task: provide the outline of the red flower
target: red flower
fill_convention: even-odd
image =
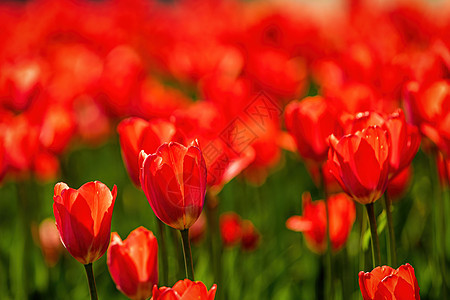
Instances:
[[[155,152],[162,143],[171,141],[176,131],[175,126],[169,122],[161,120],[154,120],[149,122],[139,118],[133,117],[121,121],[117,128],[119,135],[123,159],[130,177],[135,184],[139,187],[139,154],[141,149],[150,154]]]
[[[411,181],[412,173],[413,175],[412,169],[412,165],[409,165],[409,166],[401,171],[398,175],[391,179],[389,181],[386,191],[390,199],[395,200],[399,199],[403,196],[409,185]]]
[[[337,117],[331,110],[325,99],[319,96],[314,97],[308,97],[300,101],[293,101],[287,106],[285,111],[286,125],[287,129],[291,133],[295,140],[299,154],[305,159],[312,160],[319,163],[326,160],[328,149],[328,138],[330,134],[340,135],[342,128]]]
[[[403,170],[408,167],[415,156],[419,148],[421,139],[419,132],[416,126],[411,125],[407,123],[402,109],[398,109],[397,111],[387,117],[386,123],[385,123],[390,135],[391,142],[390,173],[392,174],[392,178],[399,174]]]
[[[206,165],[201,151],[196,140],[191,145],[187,147],[175,142],[165,143],[159,147],[156,153],[147,156],[143,150],[140,157],[141,163],[140,181],[142,188],[154,212],[159,219],[168,225],[176,229],[181,230],[190,228],[198,218],[202,210],[204,202],[206,189]]]
[[[391,154],[390,161],[390,178],[394,177],[398,174],[410,164],[417,152],[420,145],[421,138],[417,127],[407,123],[402,109],[398,109],[387,117],[375,112],[366,112],[357,114],[352,125],[352,133],[359,131],[370,126],[378,125],[389,132]]]
[[[415,121],[418,125],[422,134],[432,140],[442,152],[448,156],[450,156],[450,112],[449,108],[450,102],[450,80],[441,80],[428,85],[419,86],[417,82],[412,82],[406,86],[406,92],[405,97],[409,108]]]
[[[51,267],[55,266],[61,254],[63,248],[61,242],[60,236],[56,226],[54,220],[47,218],[42,221],[39,226],[38,231],[39,245],[41,249],[45,261],[47,265]]]
[[[221,215],[220,218],[220,229],[223,245],[226,247],[231,247],[237,245],[241,241],[242,235],[242,230],[241,223],[242,221],[239,215],[233,212],[229,212]]]
[[[139,227],[131,232],[126,240],[122,241],[119,235],[116,232],[112,232],[111,243],[107,253],[107,263],[111,276],[116,284],[118,289],[131,299],[148,299],[152,294],[153,285],[158,283],[158,246],[157,241],[152,232],[143,227]]]
[[[88,264],[94,262],[104,254],[108,247],[110,240],[111,219],[117,191],[116,185],[111,192],[107,186],[98,181],[83,184],[78,190],[70,188],[66,184],[61,182],[55,185],[54,192],[54,200],[53,209],[56,221],[56,225],[60,234],[61,240],[66,248],[73,257],[83,264]]]
[[[198,281],[194,282],[188,279],[178,281],[172,288],[162,287],[158,289],[156,285],[153,288],[153,296],[150,300],[186,300],[190,299],[207,300],[214,300],[217,287],[214,283],[209,292],[203,283]]]
[[[327,224],[325,206],[325,202],[322,200],[311,202],[311,195],[305,192],[302,197],[303,205],[303,216],[294,216],[289,218],[286,223],[288,229],[299,232],[303,232],[308,245],[314,252],[323,253],[326,249],[326,230]],[[330,222],[330,238],[333,251],[338,251],[345,244],[354,222],[356,213],[353,201],[347,197],[343,192],[329,197],[327,200]]]
[[[253,224],[250,220],[243,220],[241,224],[242,232],[241,247],[243,250],[250,251],[254,250],[258,246],[260,239],[260,235]]]
[[[371,126],[361,131],[358,131],[354,134],[350,134],[343,137],[339,140],[333,135],[330,136],[330,148],[328,161],[330,170],[344,190],[349,195],[356,201],[362,204],[366,204],[371,203],[379,199],[386,189],[389,171],[390,151],[390,146],[388,137],[386,131],[377,126]]]
[[[364,300],[382,300],[387,299],[398,300],[403,299],[416,300],[420,300],[419,287],[415,276],[413,267],[407,263],[407,264],[401,266],[396,270],[388,266],[381,266],[377,267],[370,272],[365,273],[362,270],[359,274],[359,283],[362,295]]]

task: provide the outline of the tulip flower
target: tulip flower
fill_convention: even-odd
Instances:
[[[352,227],[355,220],[356,212],[353,201],[344,193],[333,195],[328,198],[326,202],[322,200],[312,202],[310,193],[305,193],[302,195],[303,207],[303,216],[294,216],[289,218],[286,222],[286,227],[291,230],[303,233],[309,248],[318,253],[324,253],[326,249],[326,238],[327,221],[326,217],[325,202],[328,206],[330,225],[330,238],[332,249],[337,252],[346,242]]]
[[[153,288],[153,296],[150,300],[186,300],[190,299],[207,300],[214,300],[217,288],[218,287],[214,284],[208,292],[207,287],[201,282],[194,282],[188,279],[178,281],[172,288],[162,287],[158,289],[156,285]]]
[[[414,300],[420,300],[419,289],[418,283],[412,266],[407,263],[407,264],[401,266],[396,270],[388,266],[381,266],[377,267],[370,272],[365,273],[362,270],[359,274],[359,284],[361,291],[364,300],[392,299],[393,300],[407,299]]]
[[[63,244],[70,254],[81,263],[85,265],[89,283],[91,295],[91,299],[97,299],[97,296],[92,268],[92,263],[100,258],[107,250],[110,240],[110,232],[113,209],[117,193],[117,189],[115,185],[111,191],[105,184],[98,181],[83,184],[78,190],[71,188],[66,184],[61,182],[56,184],[54,190],[54,200],[53,209],[58,230]]]
[[[63,248],[57,227],[55,225],[55,221],[49,218],[45,218],[40,224],[38,229],[39,245],[41,249],[44,259],[47,265],[51,267],[55,266],[61,254]]]
[[[220,229],[223,245],[226,247],[231,247],[237,245],[241,241],[242,235],[242,230],[241,223],[242,221],[239,215],[233,212],[228,212],[230,213],[225,213],[220,216]]]
[[[153,285],[158,283],[158,244],[156,239],[152,232],[143,227],[139,227],[131,232],[127,238],[123,242],[116,232],[112,232],[111,242],[107,254],[107,263],[111,276],[116,284],[118,290],[119,290],[131,299],[148,299],[152,294]]]
[[[391,156],[389,162],[389,184],[399,176],[405,169],[409,167],[418,150],[420,143],[420,135],[417,127],[407,123],[403,111],[398,108],[395,112],[387,116],[374,112],[366,112],[357,114],[353,122],[353,132],[357,131],[372,125],[376,125],[381,127],[387,131],[389,136]],[[393,264],[396,264],[396,253],[393,223],[392,219],[390,194],[386,192],[384,202],[385,202],[390,240],[390,254]],[[405,186],[406,183],[404,178]]]
[[[390,168],[391,178],[393,178],[410,165],[419,148],[421,139],[417,127],[407,123],[402,109],[398,109],[397,111],[387,117],[386,123],[385,123],[388,130],[391,141],[391,147]]]
[[[450,103],[450,80],[438,80],[431,83],[419,85],[419,82],[410,82],[405,89],[405,96],[408,107],[411,111],[414,122],[419,126],[421,133],[432,141],[445,155],[450,156],[450,113],[448,108]]]
[[[388,186],[386,192],[388,196],[389,199],[396,200],[400,199],[405,193],[411,181],[412,176],[413,174],[412,165],[409,165],[409,166],[401,171],[398,175],[393,178],[389,180]]]
[[[159,147],[156,153],[148,155],[142,150],[140,155],[141,167],[140,178],[141,186],[156,216],[164,223],[176,229],[180,230],[182,236],[183,242],[186,266],[186,270],[191,272],[188,277],[194,279],[193,273],[192,260],[190,259],[189,228],[193,225],[200,215],[203,208],[206,190],[206,181],[207,175],[205,162],[197,141],[195,140],[191,145],[187,147],[175,142],[165,143]]]
[[[54,192],[54,200],[53,209],[56,221],[56,225],[59,231],[61,239],[65,247],[73,257],[83,264],[92,263],[101,257],[107,250],[110,240],[110,233],[112,213],[117,192],[116,186],[110,191],[107,186],[98,181],[86,183],[78,189],[69,188],[67,184],[61,182],[55,185]]]
[[[329,158],[328,162],[330,170],[346,193],[351,196],[354,200],[362,204],[372,203],[381,197],[386,189],[388,180],[390,155],[390,145],[386,130],[384,130],[378,126],[371,126],[353,134],[346,135],[339,140],[333,135],[330,136],[330,145]]]
[[[403,112],[401,109],[397,109],[394,113],[386,116],[380,114],[376,112],[366,112],[357,114],[352,125],[352,133],[359,131],[370,126],[379,126],[386,130],[389,134],[391,154],[390,159],[390,179],[397,175],[410,164],[417,152],[420,145],[421,138],[418,130],[416,126],[407,123]]]
[[[299,154],[305,159],[314,161],[319,163],[326,160],[329,147],[327,140],[330,134],[334,133],[336,134],[341,132],[342,128],[337,117],[332,111],[324,98],[317,96],[315,97],[308,97],[300,101],[293,101],[287,106],[285,111],[286,125],[287,129],[292,135],[296,143]]]
[[[243,220],[241,224],[242,230],[241,248],[246,251],[251,251],[257,248],[258,245],[260,240],[260,234],[255,227],[253,223],[249,220]]]
[[[387,188],[391,150],[387,131],[378,126],[370,126],[360,131],[344,136],[339,140],[333,135],[330,136],[330,147],[328,163],[331,171],[345,192],[356,201],[366,206],[369,218],[370,224],[374,257],[374,267],[381,264],[381,259],[377,231],[376,219],[374,214],[373,203],[381,197]]]
[[[165,142],[169,142],[175,134],[176,130],[175,126],[171,123],[166,121],[160,120],[147,121],[136,117],[132,117],[121,121],[117,128],[119,136],[123,159],[125,165],[129,175],[136,187],[140,185],[139,178],[139,172],[140,168],[139,163],[139,154],[142,149],[147,153],[154,153],[161,144]]]
[[[206,189],[206,168],[202,153],[196,140],[191,145],[187,147],[175,142],[165,143],[159,147],[156,153],[147,155],[142,150],[140,158],[142,162],[141,168],[140,179],[142,188],[154,212],[159,219],[166,224],[176,229],[181,230],[190,228],[199,217],[203,207]]]

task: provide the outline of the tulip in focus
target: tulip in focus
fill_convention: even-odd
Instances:
[[[78,190],[71,188],[66,184],[61,182],[56,184],[54,190],[54,200],[53,209],[56,221],[56,225],[59,231],[62,243],[72,256],[81,263],[85,265],[93,262],[99,259],[107,250],[110,240],[110,232],[113,209],[117,193],[117,189],[115,185],[111,191],[105,184],[98,181],[83,184]]]
[[[142,162],[141,167],[140,178],[141,186],[156,216],[164,223],[178,230],[182,230],[189,229],[199,217],[203,207],[206,189],[206,168],[202,153],[196,140],[190,146],[186,147],[176,142],[165,143],[159,147],[156,153],[148,155],[141,151],[140,160]]]
[[[112,232],[111,243],[107,253],[107,262],[110,273],[118,289],[131,299],[148,299],[152,294],[153,285],[158,283],[158,244],[156,239],[152,232],[143,227],[139,227],[131,232],[127,238],[123,242],[116,232]]]
[[[388,266],[381,266],[377,267],[370,272],[365,273],[362,270],[359,274],[359,284],[363,298],[363,300],[380,300],[384,299],[401,300],[405,299],[412,300],[420,300],[419,289],[418,283],[412,266],[407,263],[407,264],[401,266],[396,270]]]
[[[378,126],[371,126],[353,134],[346,135],[339,140],[333,135],[330,136],[330,149],[328,158],[328,162],[330,170],[346,193],[351,196],[354,200],[362,204],[367,204],[372,203],[379,199],[385,191],[388,182],[390,155],[390,145],[386,130]]]
[[[286,223],[286,227],[291,230],[303,233],[309,248],[318,253],[324,253],[327,247],[326,238],[327,223],[325,205],[325,201],[321,200],[312,202],[310,193],[304,193],[302,197],[303,205],[303,216],[294,216],[289,218]],[[354,203],[346,194],[340,193],[329,197],[326,202],[328,206],[330,225],[330,238],[332,249],[336,251],[340,250],[347,240],[355,220],[356,212]]]
[[[172,288],[162,287],[158,289],[156,285],[153,288],[153,296],[150,300],[186,300],[190,299],[205,300],[214,300],[217,288],[218,287],[214,284],[209,291],[203,283],[198,281],[194,282],[188,279],[178,281]]]

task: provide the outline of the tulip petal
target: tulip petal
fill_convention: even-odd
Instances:
[[[309,220],[305,220],[303,217],[299,216],[291,216],[286,222],[286,227],[291,230],[293,231],[300,232],[310,231],[313,227],[313,223]]]

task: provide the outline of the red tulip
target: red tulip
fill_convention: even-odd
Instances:
[[[337,117],[332,111],[324,98],[317,96],[315,97],[308,97],[300,101],[293,101],[287,106],[285,111],[286,125],[287,129],[291,133],[295,140],[299,154],[305,159],[312,160],[319,163],[326,160],[328,149],[329,149],[328,140],[329,135],[333,133],[340,135],[342,128]]]
[[[388,186],[386,191],[389,197],[389,199],[395,200],[400,199],[407,189],[411,181],[412,173],[413,175],[412,169],[412,165],[409,165],[408,167],[404,169],[397,175],[393,178],[389,180]]]
[[[226,247],[231,247],[237,245],[241,241],[242,235],[242,230],[241,223],[242,221],[239,215],[233,212],[229,212],[221,215],[220,218],[220,229],[223,245]]]
[[[55,266],[61,254],[63,248],[61,242],[60,236],[56,226],[54,220],[47,218],[42,221],[39,226],[38,232],[39,242],[40,247],[46,263],[51,267]]]
[[[140,157],[141,163],[140,181],[142,188],[155,214],[161,221],[174,228],[180,230],[188,229],[193,225],[198,218],[202,210],[204,202],[206,189],[206,165],[201,151],[196,140],[191,145],[187,147],[175,142],[165,143],[159,147],[156,153],[147,156],[143,150]]]
[[[402,109],[398,109],[397,111],[387,117],[386,123],[385,123],[388,130],[391,142],[390,172],[392,177],[393,178],[410,165],[418,150],[420,145],[421,138],[417,127],[407,123]]]
[[[44,112],[42,110],[42,104],[36,107],[36,114],[42,118],[42,124],[39,137],[40,142],[45,148],[50,150],[56,154],[62,153],[68,146],[75,132],[76,128],[74,117],[73,113],[67,105],[55,104],[52,103],[47,105]]]
[[[111,242],[107,254],[107,262],[110,273],[118,289],[131,299],[148,299],[152,294],[153,285],[158,283],[158,244],[156,239],[152,232],[143,227],[139,227],[131,232],[127,238],[123,242],[116,232],[112,232]]]
[[[419,86],[418,82],[412,82],[406,86],[406,98],[408,107],[411,111],[414,120],[420,128],[421,133],[433,141],[442,152],[448,156],[450,156],[450,111],[448,108],[450,104],[450,80],[442,80],[425,85]]]
[[[66,248],[73,257],[83,264],[88,264],[93,262],[100,258],[107,250],[110,240],[110,233],[112,213],[117,193],[116,185],[111,192],[108,187],[99,181],[94,181],[82,185],[78,190],[70,188],[66,184],[61,182],[55,185],[54,192],[54,200],[53,209],[56,221],[56,225],[60,234],[61,240]]]
[[[242,231],[241,248],[246,251],[250,251],[254,250],[258,246],[260,239],[260,235],[253,224],[250,220],[243,220],[241,224]]]
[[[352,133],[359,131],[370,126],[377,125],[387,130],[389,134],[391,154],[390,161],[390,178],[393,178],[410,164],[417,152],[420,145],[420,135],[417,127],[407,123],[403,111],[400,109],[396,109],[398,110],[388,116],[384,116],[375,112],[366,112],[357,114],[352,125]]]
[[[419,288],[413,267],[407,263],[407,264],[401,266],[396,270],[388,266],[383,266],[377,267],[370,272],[365,273],[362,270],[359,274],[359,283],[362,295],[364,300],[382,300],[386,299],[399,300],[405,299],[412,300],[420,300]]]
[[[188,279],[178,281],[172,288],[162,287],[158,289],[156,285],[153,288],[153,296],[150,300],[187,300],[191,299],[204,300],[214,300],[216,292],[217,286],[214,284],[209,291],[203,283],[198,281],[194,282]]]
[[[377,126],[371,126],[353,134],[346,135],[339,140],[333,135],[330,136],[330,147],[328,163],[331,171],[346,193],[351,196],[354,200],[362,204],[369,204],[379,199],[386,189],[389,171],[390,151],[390,146],[388,137],[386,131]]]
[[[159,146],[165,142],[169,142],[173,137],[176,131],[175,126],[169,122],[161,120],[146,121],[140,118],[132,117],[121,121],[117,128],[119,135],[123,159],[130,177],[137,187],[140,185],[139,178],[139,154],[142,149],[147,153],[155,153]]]
[[[302,197],[303,205],[303,216],[294,216],[289,218],[286,223],[288,229],[299,232],[303,232],[308,245],[314,252],[323,253],[326,249],[326,232],[327,224],[325,206],[324,200],[312,201],[310,193],[304,193]],[[330,221],[330,237],[332,249],[337,252],[345,243],[348,237],[354,222],[356,214],[355,207],[353,201],[347,197],[344,193],[334,195],[330,196],[327,200],[328,209]]]

